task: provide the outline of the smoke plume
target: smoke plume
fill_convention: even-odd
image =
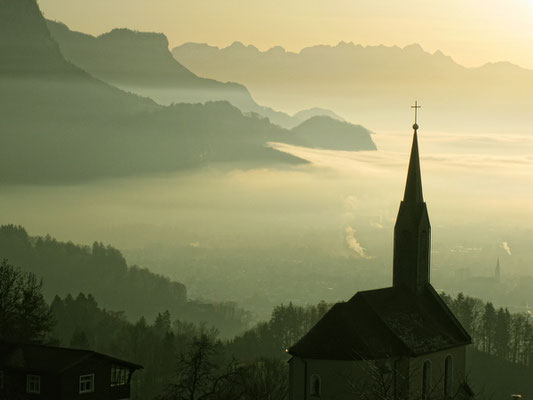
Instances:
[[[346,241],[349,247],[353,250],[361,257],[365,259],[371,259],[374,257],[368,256],[365,252],[365,250],[354,236],[356,230],[351,227],[352,226],[348,226],[345,228],[346,236]]]

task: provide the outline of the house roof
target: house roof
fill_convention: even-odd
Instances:
[[[144,368],[140,365],[89,350],[75,349],[35,344],[26,344],[6,342],[0,342],[0,365],[8,366],[13,368],[52,373],[61,373],[88,359],[102,359],[112,363],[132,369],[140,369]]]
[[[459,346],[470,344],[471,338],[429,283],[417,294],[403,286],[358,292],[347,302],[338,303],[299,341],[288,350],[291,355],[306,358],[340,360],[369,359],[379,359],[397,356],[416,356]]]

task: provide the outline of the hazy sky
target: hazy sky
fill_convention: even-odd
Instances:
[[[292,51],[314,44],[335,44],[341,40],[364,44],[406,45],[417,41],[428,51],[441,50],[466,66],[475,66],[491,61],[506,60],[533,69],[533,0],[363,0],[128,0],[38,0],[46,18],[63,21],[73,29],[93,34],[100,34],[116,27],[126,27],[138,30],[163,32],[168,36],[171,47],[190,41],[205,42],[223,47],[237,40],[265,49],[279,44]]]

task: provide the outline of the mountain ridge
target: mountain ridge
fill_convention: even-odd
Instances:
[[[98,36],[94,36],[71,30],[61,22],[47,20],[47,25],[52,35],[69,61],[86,70],[92,75],[124,90],[150,97],[164,105],[175,103],[204,103],[208,101],[228,101],[245,113],[254,113],[269,118],[271,122],[286,128],[291,128],[301,123],[301,119],[256,103],[246,87],[233,81],[219,81],[198,76],[182,65],[173,57],[168,48],[168,40],[164,34],[160,33],[134,31],[126,28],[117,28]],[[335,114],[328,110],[316,109],[316,112],[330,115]]]
[[[306,161],[265,146],[270,139],[282,137],[289,132],[260,119],[246,116],[227,102],[162,106],[147,98],[123,91],[91,75],[65,59],[51,35],[35,0],[1,0],[0,5],[0,85],[0,108],[4,112],[0,122],[0,133],[3,145],[0,149],[0,177],[4,183],[43,183],[76,182],[105,177],[127,176],[200,167],[212,163],[241,163],[242,167],[291,165]]]
[[[253,44],[245,44],[240,41],[233,41],[230,45],[224,46],[211,45],[205,42],[185,42],[172,48],[172,50],[188,46],[196,47],[200,48],[205,47],[222,51],[225,50],[240,48],[260,54],[268,54],[268,53],[296,55],[318,49],[352,48],[361,49],[393,49],[393,50],[421,52],[428,55],[448,60],[461,67],[468,69],[477,69],[492,65],[505,64],[510,67],[516,68],[527,71],[533,71],[533,69],[524,67],[506,60],[494,61],[489,61],[477,66],[466,66],[458,62],[451,56],[438,49],[433,52],[427,51],[418,43],[412,43],[404,46],[379,44],[377,45],[370,45],[356,44],[352,41],[348,42],[341,40],[336,45],[326,44],[319,44],[303,47],[298,51],[292,51],[285,49],[282,45],[277,45],[261,50]]]
[[[335,110],[350,120],[356,120],[364,125],[389,130],[408,125],[405,109],[416,100],[424,105],[424,117],[431,121],[434,130],[499,132],[506,130],[528,133],[533,122],[533,99],[527,94],[533,92],[533,71],[508,62],[487,63],[479,67],[464,67],[441,51],[427,52],[417,43],[402,48],[397,46],[364,46],[340,41],[337,45],[319,45],[306,47],[297,52],[288,52],[279,46],[274,53],[268,50],[262,51],[253,46],[238,43],[222,48],[205,44],[189,43],[173,48],[172,53],[180,63],[202,75],[221,80],[233,79],[243,83],[263,102],[275,103],[281,108],[301,108],[316,106]]]

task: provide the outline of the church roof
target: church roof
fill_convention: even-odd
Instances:
[[[416,356],[459,346],[470,344],[471,338],[429,283],[423,289],[416,293],[403,286],[358,292],[347,302],[338,303],[299,341],[288,350],[291,355],[304,358],[337,360],[378,359],[399,356]]]

